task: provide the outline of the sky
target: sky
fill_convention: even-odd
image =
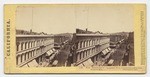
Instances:
[[[105,33],[112,33],[125,31],[123,32],[129,32],[133,31],[133,6],[131,5],[119,5],[115,4],[117,5],[59,5],[33,6],[21,6],[17,7],[16,14],[16,29],[20,29],[29,31],[31,29],[35,32],[44,32],[49,34],[68,33],[74,33],[77,27],[78,28],[85,30],[87,27],[89,31],[99,31]]]

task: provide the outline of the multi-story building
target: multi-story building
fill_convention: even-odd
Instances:
[[[107,60],[109,57],[111,53],[110,54],[111,49],[109,48],[109,44],[110,40],[109,35],[105,34],[92,33],[91,31],[83,30],[77,29],[75,34],[73,34],[72,45],[71,50],[72,56],[72,60],[71,60],[72,65],[77,66],[88,66],[99,65],[99,66],[104,64]]]
[[[70,33],[64,33],[60,34],[54,35],[54,48],[56,49],[60,49],[60,47],[72,39],[72,34]]]
[[[127,39],[129,35],[129,33],[127,32],[120,32],[116,33],[110,34],[110,42],[118,43],[120,41],[124,39]]]
[[[31,67],[39,67],[37,66],[41,65],[42,62],[45,61],[45,56],[51,55],[49,54],[52,52],[54,45],[54,39],[52,35],[35,35],[25,34],[27,33],[31,33],[26,31],[26,33],[15,33],[17,34],[16,37],[16,65],[19,67],[26,67],[24,66]],[[18,32],[17,30],[16,32]],[[22,30],[21,32],[23,32]]]

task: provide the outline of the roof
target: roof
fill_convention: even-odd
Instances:
[[[76,36],[109,36],[109,34],[76,34]]]
[[[19,37],[53,37],[53,35],[16,35],[17,39]]]

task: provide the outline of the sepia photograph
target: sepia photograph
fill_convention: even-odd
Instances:
[[[4,25],[4,57],[5,73],[28,73],[26,74],[35,73],[67,73],[71,74],[72,73],[133,73],[146,73],[147,62],[146,49],[146,4],[8,4],[4,6]]]
[[[15,11],[16,15],[15,23],[16,23],[15,31],[16,37],[16,67],[22,68],[39,67],[78,67],[82,68],[87,67],[91,67],[114,66],[135,66],[134,45],[134,15],[133,6],[129,5],[115,5],[103,5],[101,6],[84,4],[86,5],[75,4],[70,5],[62,5],[40,6],[18,6]]]

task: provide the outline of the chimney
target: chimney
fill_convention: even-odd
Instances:
[[[30,29],[30,33],[32,33],[32,29]]]
[[[86,33],[88,30],[88,28],[86,28]]]

